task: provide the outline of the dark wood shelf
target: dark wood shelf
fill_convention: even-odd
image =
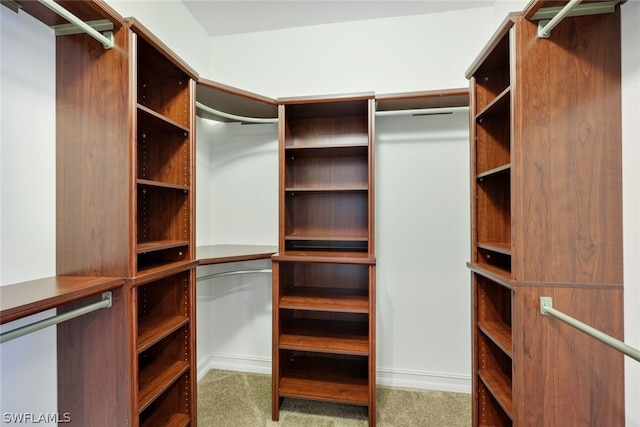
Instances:
[[[200,246],[196,248],[196,255],[199,265],[207,265],[224,263],[256,260],[263,259],[270,259],[278,250],[277,246],[263,245],[208,245],[206,246]]]
[[[342,156],[349,155],[358,155],[364,152],[368,149],[368,142],[363,134],[362,141],[343,143],[316,143],[312,145],[286,145],[285,148],[288,154],[293,153],[300,156],[319,157],[332,157],[338,155]]]
[[[278,114],[276,100],[272,98],[267,97],[200,77],[197,86],[197,101],[202,104],[213,109],[238,116],[257,118],[267,118],[265,119],[277,118]],[[198,108],[197,111],[198,116],[224,122],[234,122],[236,120],[216,115]]]
[[[142,352],[169,335],[181,327],[189,323],[189,318],[186,316],[144,316],[138,319],[138,328],[137,349],[138,353]]]
[[[481,181],[487,178],[489,178],[503,174],[505,174],[509,172],[511,168],[511,163],[510,163],[503,165],[484,172],[482,173],[477,174],[476,179],[480,180]]]
[[[512,339],[512,331],[510,326],[500,322],[493,322],[478,320],[478,328],[502,350],[506,354],[512,359],[512,350],[513,346]]]
[[[351,192],[364,192],[368,191],[368,187],[364,186],[354,186],[350,187],[344,186],[346,187],[289,187],[285,188],[285,192],[289,193],[306,192],[330,193]]]
[[[467,263],[467,267],[472,271],[495,282],[508,289],[512,291],[512,281],[510,272],[495,267],[490,265],[484,264],[479,264]]]
[[[296,251],[286,251],[284,252],[279,252],[273,255],[272,259],[276,261],[287,262],[301,262],[324,263],[355,264],[367,264],[372,265],[376,263],[376,259],[373,254],[356,252],[340,252]]]
[[[161,114],[141,104],[137,104],[138,111],[140,114],[139,121],[142,123],[138,126],[146,130],[146,128],[143,124],[149,122],[149,131],[178,132],[185,132],[188,136],[189,132],[189,128],[168,118]]]
[[[138,412],[141,412],[168,388],[183,374],[189,369],[189,363],[182,360],[167,362],[164,360],[158,360],[141,370],[139,376]]]
[[[170,275],[191,269],[198,266],[197,260],[186,260],[184,261],[178,261],[167,263],[162,263],[152,266],[148,266],[140,270],[137,275],[126,279],[127,283],[132,286],[138,286],[146,284]]]
[[[398,93],[376,94],[375,97],[377,105],[375,111],[390,111],[403,110],[422,109],[439,108],[460,107],[469,105],[470,96],[468,88],[456,88],[452,89]]]
[[[137,244],[136,251],[138,254],[145,253],[179,247],[188,246],[190,242],[185,240],[158,240],[160,241],[140,242]]]
[[[359,360],[305,356],[298,355],[293,358],[289,365],[284,368],[284,373],[279,384],[279,396],[318,400],[359,405],[367,405],[369,401],[369,385],[367,379],[367,365],[366,360]]]
[[[347,241],[360,242],[360,241],[367,242],[367,236],[360,234],[316,234],[296,232],[296,233],[289,234],[285,235],[285,240],[299,240],[322,241]]]
[[[500,373],[493,370],[482,369],[478,371],[478,376],[485,385],[508,416],[513,421],[512,385],[512,381]]]
[[[137,184],[142,185],[160,188],[173,189],[184,191],[189,191],[189,186],[185,185],[175,184],[168,183],[159,181],[143,179],[137,179]]]
[[[280,349],[298,350],[339,354],[345,354],[365,356],[369,354],[368,326],[366,322],[354,322],[304,319],[298,319],[282,329],[283,331],[280,337]]]
[[[357,313],[369,313],[369,297],[360,290],[356,290],[341,288],[324,288],[296,287],[287,291],[286,295],[281,296],[279,303],[280,309],[290,309]]]
[[[118,288],[124,285],[124,278],[102,277],[54,276],[0,287],[0,324],[6,323],[53,308],[79,300],[83,298]]]
[[[161,415],[153,416],[146,420],[142,423],[142,427],[155,427],[159,426],[168,427],[187,427],[190,423],[190,419],[188,415],[179,413],[173,413],[175,414]]]
[[[476,247],[490,251],[506,255],[511,256],[512,251],[510,242],[500,242],[494,241],[492,242],[478,242]]]
[[[476,114],[476,119],[480,124],[483,119],[497,116],[499,117],[508,119],[510,111],[509,107],[510,105],[510,97],[511,87],[509,86],[501,92],[479,112]]]

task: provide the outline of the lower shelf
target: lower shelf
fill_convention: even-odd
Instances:
[[[342,358],[329,356],[325,357],[312,354],[294,354],[288,361],[287,365],[283,367],[283,374],[280,380],[279,389],[279,397],[287,397],[327,401],[359,405],[369,405],[369,387],[367,357]]]
[[[189,372],[186,372],[177,379],[144,410],[139,415],[138,425],[144,427],[153,427],[157,426],[170,427],[183,427],[192,424],[191,413],[192,415],[192,392],[191,381]]]
[[[478,402],[479,408],[478,421],[477,419],[478,426],[513,427],[513,418],[512,413],[505,412],[504,406],[499,402],[496,399],[495,395],[489,391],[489,390],[482,381],[478,386]]]
[[[172,384],[183,374],[189,369],[189,364],[184,361],[174,361],[169,365],[159,362],[151,369],[146,370],[141,374],[140,383],[140,390],[138,398],[138,410],[142,411],[162,393],[168,387]]]
[[[368,326],[367,321],[354,322],[325,320],[303,319],[292,319],[292,321],[285,325],[280,336],[279,345],[281,349],[308,351],[336,354],[345,354],[367,356],[369,351]]]
[[[188,415],[184,414],[172,414],[168,415],[164,415],[151,418],[145,421],[142,425],[142,427],[154,427],[158,426],[169,427],[185,427],[190,424],[190,420]]]

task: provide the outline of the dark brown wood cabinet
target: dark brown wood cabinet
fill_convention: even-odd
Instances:
[[[280,163],[280,199],[279,252],[272,257],[273,265],[273,419],[278,420],[281,400],[287,397],[329,401],[367,406],[370,425],[375,425],[375,271],[373,207],[373,95],[365,94],[339,97],[280,99],[279,114]]]
[[[469,264],[472,274],[473,380],[473,425],[521,426],[526,425],[624,425],[623,356],[603,344],[540,312],[540,296],[553,297],[554,307],[619,339],[623,338],[621,181],[620,12],[565,18],[548,39],[537,39],[537,22],[529,19],[543,2],[533,2],[530,10],[509,16],[468,71],[471,89],[471,144],[472,260]]]

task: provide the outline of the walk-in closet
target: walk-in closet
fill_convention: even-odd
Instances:
[[[640,427],[640,364],[635,360],[640,344],[640,206],[637,195],[640,130],[640,3],[636,1],[544,1],[420,2],[395,8],[392,2],[325,3],[324,11],[339,17],[322,21],[317,2],[219,2],[217,12],[255,27],[216,28],[204,17],[218,2],[113,0],[9,0],[0,5],[1,103],[0,214],[0,403],[3,425],[213,426],[226,423],[206,411],[226,412],[199,394],[224,376],[238,383],[228,395],[243,404],[244,424],[293,425],[311,414],[315,423],[330,423],[339,418],[354,425],[407,425],[439,423],[402,407],[427,391],[464,402],[463,426],[596,425]],[[314,11],[314,21],[264,28],[278,9],[283,15]],[[584,334],[568,315],[609,335],[598,340]]]

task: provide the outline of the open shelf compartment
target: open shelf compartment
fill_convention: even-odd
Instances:
[[[189,271],[185,271],[175,275],[169,276],[134,288],[136,302],[138,327],[137,332],[137,351],[140,353],[180,328],[189,322]]]
[[[368,319],[366,314],[340,313],[333,313],[298,310],[281,310],[280,319],[281,324],[280,329],[279,345],[280,349],[308,351],[337,354],[345,354],[365,356],[369,354]]]
[[[282,372],[279,385],[279,396],[326,401],[359,405],[369,405],[368,357],[330,355],[307,352],[281,350]]]
[[[137,102],[171,121],[187,128],[191,128],[191,108],[190,77],[143,38],[138,36],[136,40],[137,46]]]

